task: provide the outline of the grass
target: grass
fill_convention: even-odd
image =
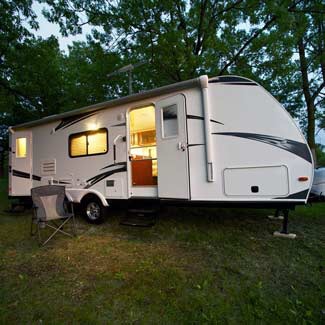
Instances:
[[[268,210],[246,210],[170,208],[163,211],[156,226],[148,229],[126,227],[119,225],[120,212],[112,212],[106,223],[99,226],[91,226],[78,217],[78,237],[74,239],[58,237],[46,248],[39,249],[35,239],[29,237],[30,213],[11,215],[1,212],[0,219],[0,324],[31,324],[35,323],[54,324],[119,324],[124,323],[147,324],[214,324],[218,323],[227,324],[325,324],[325,204],[318,204],[311,207],[300,207],[292,214],[290,228],[298,236],[296,240],[273,238],[272,233],[280,227],[280,223],[267,220]],[[1,209],[6,204],[4,195],[0,195]],[[0,184],[2,193],[6,186],[3,180]]]

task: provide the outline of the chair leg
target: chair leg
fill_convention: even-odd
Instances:
[[[31,221],[30,236],[34,236],[36,234],[33,232],[33,228],[34,220],[35,220],[33,216],[31,220]]]
[[[40,229],[40,223],[41,222],[37,221],[37,230],[38,236],[39,246],[42,246],[41,232]]]
[[[56,229],[55,230],[46,241],[42,243],[42,246],[45,246],[56,234],[57,233],[59,232],[71,237],[73,237],[72,235],[62,230],[63,226],[71,219],[69,218],[68,218],[57,228],[56,228],[53,226],[49,224],[45,224],[52,229]]]
[[[76,225],[75,221],[75,217],[73,214],[72,218],[73,226],[73,233],[75,237],[77,236]]]

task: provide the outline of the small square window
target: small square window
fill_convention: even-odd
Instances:
[[[27,139],[25,138],[17,138],[16,141],[16,157],[19,158],[26,158],[27,156]]]

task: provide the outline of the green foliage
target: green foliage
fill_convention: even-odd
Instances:
[[[144,90],[206,74],[213,76],[227,73],[243,75],[258,81],[271,92],[300,123],[313,145],[315,121],[323,122],[324,112],[325,52],[325,29],[323,15],[325,8],[323,0],[311,1],[287,0],[283,1],[231,0],[214,1],[210,0],[151,0],[137,1],[133,0],[109,1],[101,0],[85,1],[73,0],[65,1],[39,0],[47,5],[44,14],[50,22],[59,23],[62,35],[79,34],[84,24],[94,27],[86,42],[73,43],[67,54],[60,52],[57,41],[54,37],[44,40],[35,38],[32,34],[32,28],[38,28],[35,14],[31,8],[32,1],[8,0],[1,2],[0,6],[0,125],[5,126],[76,108],[127,94],[126,74],[107,78],[108,74],[124,65],[139,62],[147,62],[134,71],[134,92]],[[299,45],[303,45],[303,51],[298,51]],[[305,75],[302,63],[306,61]]]
[[[117,96],[118,94],[123,95],[127,94],[127,90],[121,79],[117,77],[113,79],[108,78],[107,75],[118,68],[121,61],[117,53],[112,53],[105,51],[99,43],[92,42],[88,43],[80,42],[75,42],[69,49],[69,55],[62,57],[64,84],[63,90],[64,92],[65,104],[60,107],[61,111],[69,110],[104,101]]]

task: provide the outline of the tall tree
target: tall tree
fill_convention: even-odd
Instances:
[[[76,108],[107,100],[116,96],[127,93],[126,85],[120,77],[108,78],[108,74],[120,67],[122,63],[120,57],[117,53],[112,53],[105,51],[101,45],[97,42],[89,41],[91,42],[75,42],[69,48],[69,54],[64,57],[63,66],[64,70],[65,104],[61,110],[69,110]]]

